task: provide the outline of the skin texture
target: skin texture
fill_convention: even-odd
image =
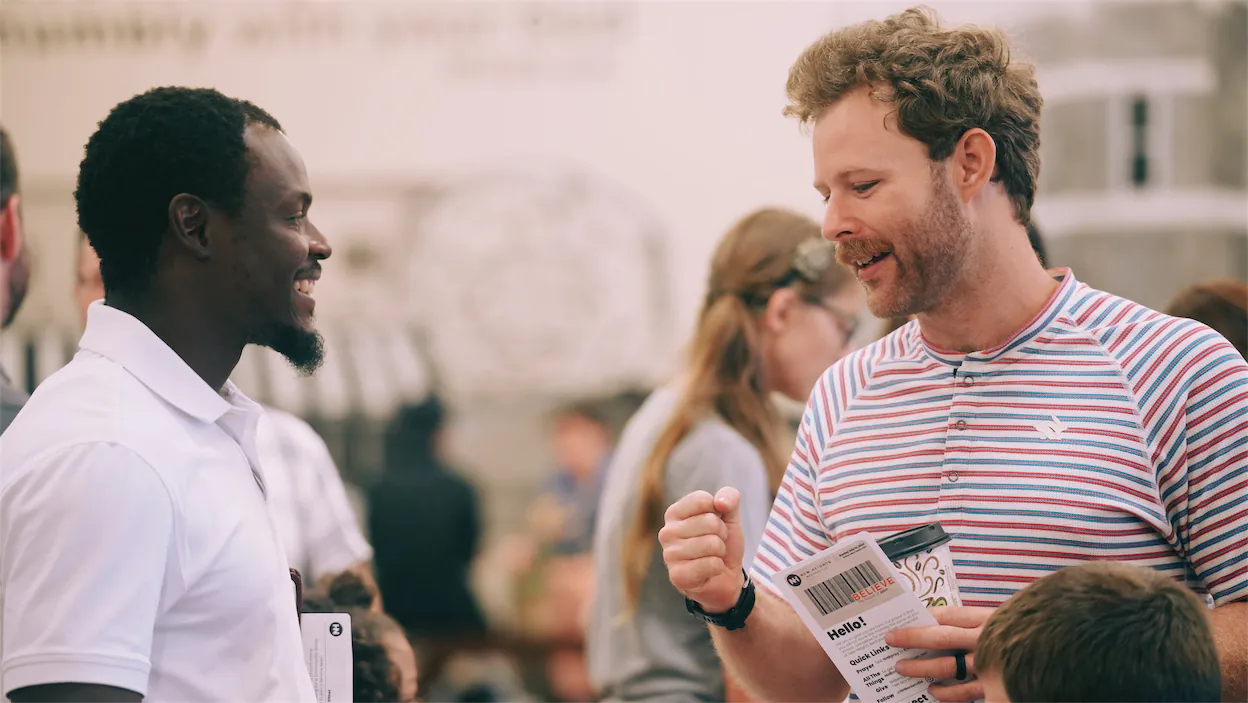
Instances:
[[[142,320],[213,388],[221,388],[237,363],[246,344],[270,346],[308,374],[320,364],[323,354],[313,322],[314,299],[293,290],[297,279],[319,278],[322,261],[333,253],[326,240],[307,216],[312,197],[302,159],[280,131],[253,123],[244,133],[250,164],[242,212],[233,217],[190,194],[177,195],[169,205],[169,230],[161,247],[156,274],[146,292],[139,296],[108,296],[107,303]]]

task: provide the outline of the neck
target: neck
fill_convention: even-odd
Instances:
[[[985,237],[987,241],[1005,241],[997,250],[981,251],[968,268],[968,274],[947,293],[940,304],[917,316],[925,339],[937,347],[967,352],[989,349],[1002,344],[1034,318],[1044,307],[1059,285],[1043,268],[1024,238],[1014,237]]]
[[[153,295],[137,296],[109,295],[107,305],[129,314],[142,322],[169,347],[207,384],[215,391],[220,392],[240,359],[247,340],[232,330],[226,330],[223,325],[211,325],[211,315],[188,314],[187,305],[169,304],[175,297],[153,291]]]

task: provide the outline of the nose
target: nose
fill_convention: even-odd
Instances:
[[[313,224],[309,221],[308,231],[310,236],[309,255],[316,260],[321,260],[329,258],[332,254],[332,248],[328,241],[321,231]]]
[[[854,234],[855,228],[854,221],[847,215],[845,204],[839,200],[838,195],[834,194],[827,199],[821,230],[823,238],[828,241],[835,242],[844,237]]]

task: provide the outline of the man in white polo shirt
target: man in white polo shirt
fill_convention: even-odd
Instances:
[[[660,538],[672,583],[711,621],[717,648],[736,677],[765,700],[840,700],[849,688],[790,606],[775,592],[771,576],[859,531],[882,536],[936,521],[953,535],[952,556],[965,607],[933,609],[939,626],[892,631],[888,645],[953,651],[953,655],[897,663],[902,676],[962,681],[929,687],[930,698],[947,702],[983,699],[973,657],[980,626],[996,606],[1031,581],[1069,565],[1097,558],[1151,567],[1210,597],[1227,701],[1248,698],[1248,365],[1226,341],[1200,323],[1172,318],[1079,283],[1069,270],[1046,272],[1029,246],[1026,233],[1038,172],[1040,96],[1032,67],[1014,58],[1000,33],[969,27],[946,29],[914,10],[830,33],[807,49],[789,72],[787,113],[813,125],[815,187],[826,202],[823,235],[838,244],[838,261],[856,272],[876,316],[918,316],[899,330],[832,366],[813,390],[790,462],[747,581],[742,570],[742,539],[736,490],[690,494],[670,507]]]
[[[307,217],[311,196],[304,165],[274,118],[256,106],[207,89],[158,88],[121,103],[103,120],[85,148],[76,194],[80,226],[100,256],[106,300],[93,303],[75,360],[43,382],[0,441],[4,467],[0,485],[0,691],[14,701],[204,700],[307,701],[315,698],[303,659],[293,588],[277,533],[265,507],[264,478],[254,440],[260,409],[227,381],[246,344],[268,345],[307,373],[319,366],[323,349],[313,325],[312,287],[331,248]]]

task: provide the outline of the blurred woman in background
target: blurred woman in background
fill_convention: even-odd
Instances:
[[[823,371],[847,351],[863,299],[859,285],[835,261],[833,246],[821,238],[819,226],[807,217],[781,210],[763,209],[743,218],[722,239],[713,258],[707,291],[682,377],[654,393],[626,426],[609,469],[600,507],[594,549],[597,587],[588,640],[591,679],[607,700],[726,700],[732,697],[706,625],[687,614],[683,597],[669,584],[656,538],[666,506],[694,490],[713,492],[728,484],[742,490],[741,519],[747,539],[747,565],[753,554],[784,471],[789,445],[780,412],[768,396],[775,391],[803,403]]]

